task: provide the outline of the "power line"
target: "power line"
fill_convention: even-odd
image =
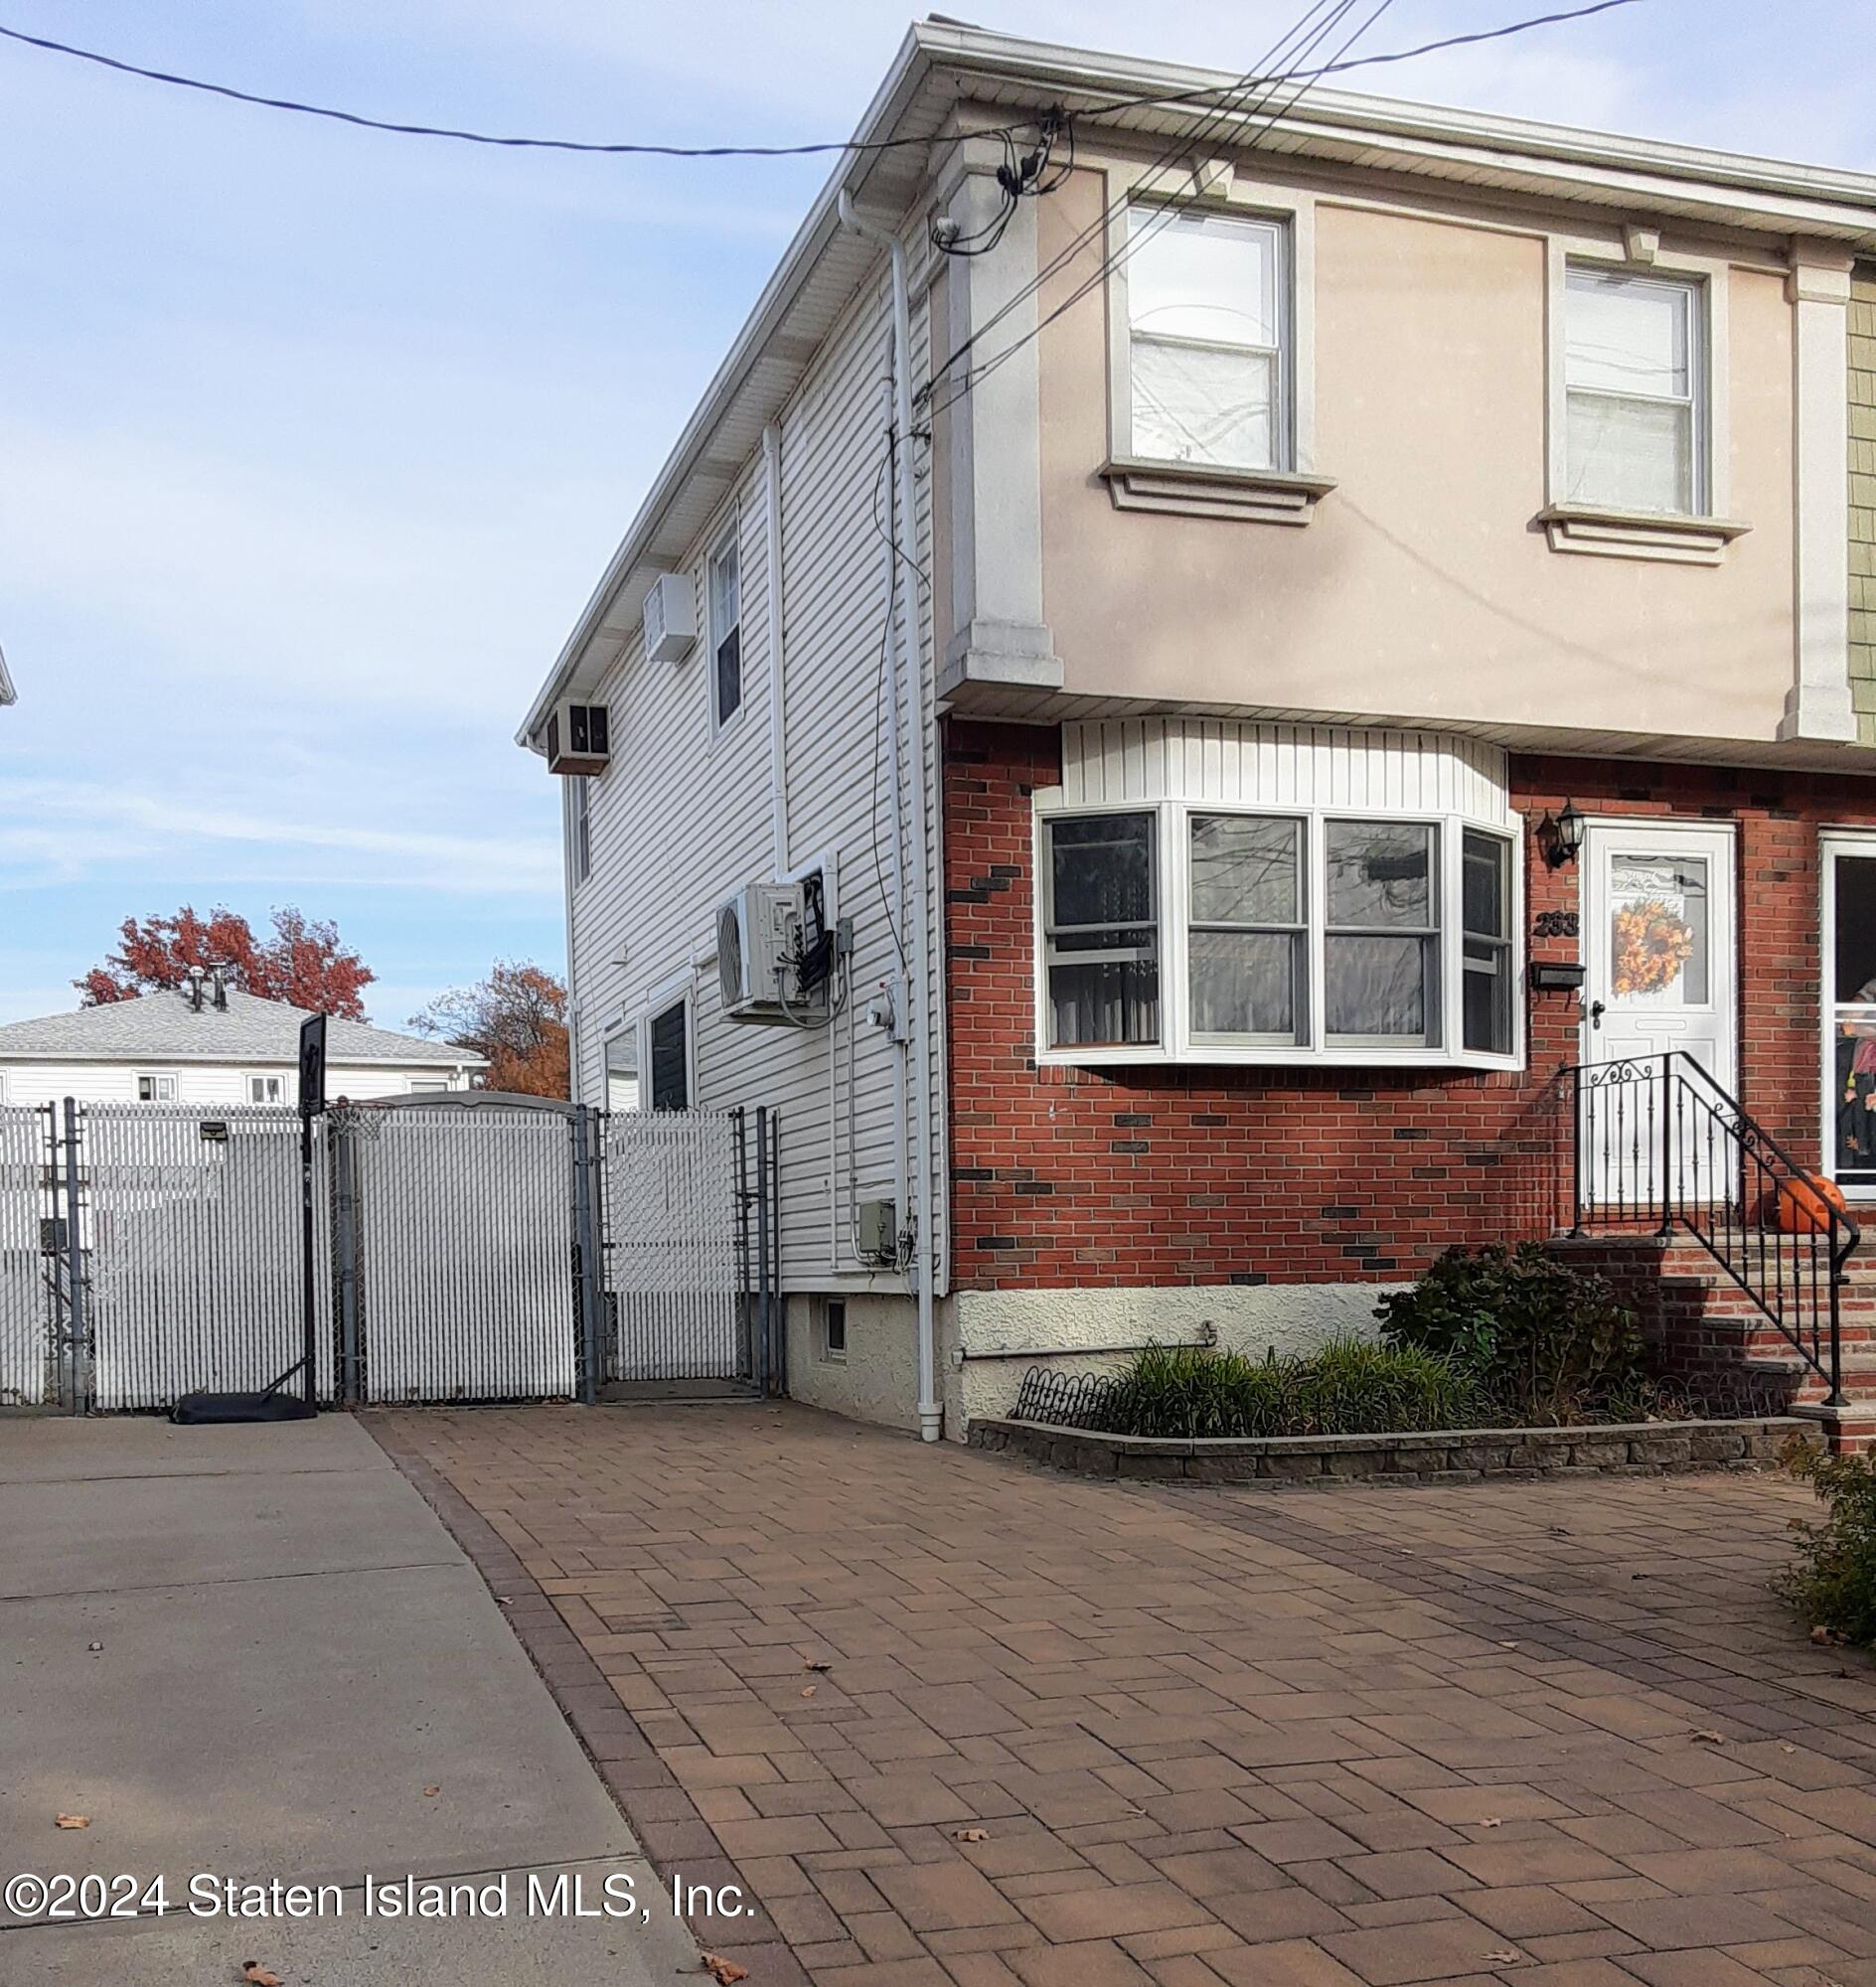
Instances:
[[[606,142],[506,134],[389,119],[286,97],[279,97],[137,64],[93,50],[0,25],[0,38],[149,81],[251,105],[396,135],[440,139],[497,148],[610,156],[645,156],[681,159],[775,158],[846,153],[867,154],[930,145],[930,136],[819,141],[788,145],[682,145],[640,141]],[[1317,71],[1272,77],[1248,76],[1225,91],[1231,95],[1249,86],[1351,72],[1369,66],[1396,64],[1453,48],[1486,42],[1636,4],[1639,0],[1593,0],[1593,4],[1426,43],[1418,47],[1335,62]],[[1125,110],[1214,98],[1221,92],[1216,84],[1186,90],[1116,97],[1086,106],[1076,114],[1092,117],[1109,116]],[[1037,118],[994,128],[984,135],[1016,137],[1036,128]]]

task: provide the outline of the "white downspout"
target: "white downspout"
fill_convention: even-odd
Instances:
[[[925,727],[917,596],[913,584],[914,560],[911,544],[916,511],[911,442],[913,423],[909,295],[904,250],[897,235],[860,219],[846,188],[837,202],[842,223],[887,250],[891,285],[897,494],[893,544],[904,639],[892,645],[895,712],[903,685],[912,770],[910,804],[914,887],[910,893],[913,964],[908,1054],[914,1065],[910,1073],[915,1174],[912,1196],[916,1250],[909,1270],[917,1302],[918,1417],[921,1440],[935,1443],[942,1435],[942,1412],[937,1393],[934,1299],[936,1229],[931,1210],[932,1129],[930,978],[930,880],[928,864]]]
[[[574,955],[574,890],[570,781],[560,781],[561,795],[562,861],[567,985],[566,1022],[568,1038],[569,1072],[569,1102],[576,1106],[580,1103],[579,1009]]]
[[[766,553],[769,612],[770,739],[773,874],[778,878],[786,874],[790,865],[785,721],[785,646],[783,604],[783,534],[781,436],[778,424],[770,421],[762,431],[766,497]]]

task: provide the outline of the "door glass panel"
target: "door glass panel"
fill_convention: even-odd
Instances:
[[[1832,1029],[1833,1097],[1836,1126],[1833,1169],[1838,1180],[1848,1186],[1876,1187],[1876,856],[1836,853],[1833,861],[1834,905],[1830,938],[1832,949]]]
[[[1609,936],[1611,1003],[1656,1008],[1703,1006],[1709,1002],[1710,961],[1708,862],[1703,856],[1612,852],[1610,857]]]

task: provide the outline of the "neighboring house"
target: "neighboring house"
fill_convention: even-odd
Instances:
[[[69,1097],[91,1102],[291,1106],[298,1102],[298,1047],[303,1009],[209,983],[191,990],[158,993],[0,1026],[0,1104],[38,1105]],[[327,1097],[362,1099],[465,1089],[484,1059],[440,1043],[335,1017],[329,1021]]]
[[[1369,1327],[1376,1287],[1413,1276],[1442,1248],[1555,1227],[1558,1071],[1578,1061],[1687,1049],[1795,1154],[1876,1201],[1876,178],[1314,89],[1272,127],[1200,108],[1235,79],[925,22],[915,28],[822,194],[684,432],[528,716],[522,740],[577,774],[564,783],[574,1085],[588,1104],[771,1106],[779,1115],[791,1391],[926,1433],[1005,1406],[1029,1357],[1202,1335],[1254,1349]],[[759,1026],[724,1010],[750,955],[749,919],[718,920],[736,891],[807,878],[796,914],[852,958]],[[1071,119],[1031,194],[1012,202],[996,176],[1040,141],[1057,107]]]
[[[16,691],[8,671],[3,650],[0,653],[0,706],[10,705],[16,702]]]

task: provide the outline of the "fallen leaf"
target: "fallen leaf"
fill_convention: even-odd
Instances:
[[[90,1817],[81,1815],[65,1813],[59,1813],[56,1817],[56,1827],[60,1829],[72,1830],[88,1828],[90,1824]]]
[[[1690,1737],[1697,1743],[1704,1743],[1716,1745],[1724,1745],[1728,1742],[1725,1734],[1717,1730],[1707,1729],[1697,1729],[1691,1732]]]
[[[1812,1626],[1808,1639],[1814,1644],[1822,1646],[1832,1646],[1841,1644],[1845,1639],[1841,1631],[1823,1624]]]
[[[823,1674],[828,1673],[832,1667],[831,1661],[811,1661],[805,1664],[805,1668],[811,1672]]]
[[[422,1789],[424,1797],[431,1798],[438,1796],[441,1790],[439,1785],[427,1785]]]
[[[1489,1950],[1483,1957],[1487,1963],[1499,1965],[1515,1964],[1521,1962],[1523,1955],[1516,1951],[1508,1948]]]
[[[721,1987],[733,1987],[733,1983],[741,1982],[749,1977],[747,1970],[731,1960],[704,1950],[702,1955],[702,1968]]]
[[[1796,1754],[1798,1750],[1796,1747],[1788,1744],[1781,1744],[1780,1751],[1789,1756]]]
[[[93,1640],[87,1644],[88,1651],[93,1653],[102,1652],[103,1645],[101,1641]]]
[[[1498,1643],[1499,1647],[1505,1649],[1514,1649],[1519,1646],[1519,1642],[1506,1640]]]
[[[954,1831],[954,1839],[962,1843],[979,1843],[990,1840],[990,1830],[982,1827],[967,1827]]]
[[[252,1983],[252,1987],[285,1987],[282,1978],[256,1960],[250,1959],[242,1962],[241,1973],[244,1981]]]
[[[816,1694],[816,1686],[810,1685],[802,1689],[800,1693],[801,1698],[805,1700],[813,1699]]]
[[[1482,1819],[1480,1826],[1488,1829],[1494,1829],[1502,1826],[1502,1817],[1490,1816]]]

